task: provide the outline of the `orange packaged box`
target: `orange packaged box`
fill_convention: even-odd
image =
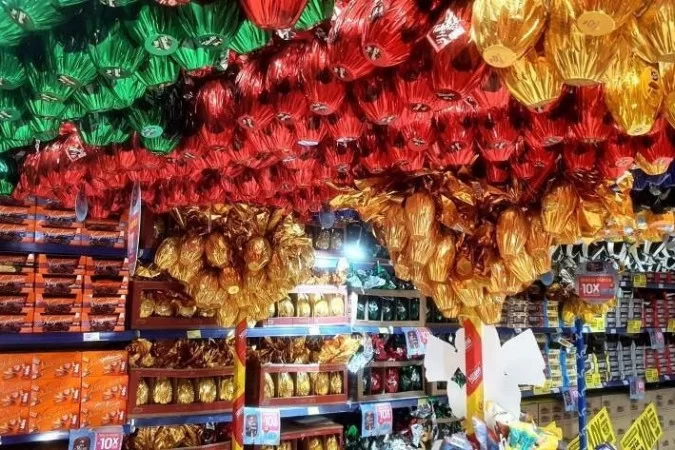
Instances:
[[[35,239],[35,226],[33,222],[26,224],[12,224],[0,223],[0,242],[27,243],[32,243]]]
[[[111,425],[124,425],[126,422],[126,412],[127,404],[126,400],[110,400],[112,401],[88,402],[82,402],[80,409],[80,427],[90,427],[92,428]]]
[[[15,315],[0,315],[0,335],[5,334],[33,333],[34,319],[34,308],[25,308],[21,314]]]
[[[14,315],[25,314],[27,310],[33,308],[35,305],[34,295],[32,293],[28,294],[4,295],[0,296],[0,315]]]
[[[3,408],[2,413],[0,416],[0,436],[4,436],[24,434],[28,433],[29,407],[10,407],[8,408]]]
[[[125,328],[125,313],[122,311],[111,314],[98,315],[92,314],[88,311],[83,311],[82,316],[81,331],[86,332],[104,332],[123,331]]]
[[[15,202],[15,204],[0,204],[0,223],[7,224],[14,224],[19,225],[24,224],[32,224],[35,218],[36,212],[35,204],[26,204],[19,202]]]
[[[33,333],[64,332],[81,332],[81,308],[74,308],[70,314],[50,314],[45,311],[44,308],[36,308],[34,313],[33,326]]]
[[[50,295],[64,295],[77,293],[82,291],[83,280],[82,275],[78,275],[42,274],[39,273],[35,275],[35,289],[36,293]]]
[[[74,208],[62,208],[59,204],[51,202],[43,205],[38,205],[36,209],[35,216],[36,226],[63,228],[73,228],[78,229],[82,228],[82,223],[77,220],[76,212]]]
[[[48,379],[34,380],[32,384],[28,427],[30,432],[41,432],[57,430],[65,430],[78,427],[80,403],[80,378],[54,378]]]
[[[37,224],[35,225],[35,242],[38,243],[48,244],[71,245],[76,246],[80,245],[80,228],[67,228],[47,227]]]
[[[18,273],[33,273],[35,265],[35,256],[33,253],[23,254],[0,254],[0,273],[9,273],[13,274]]]
[[[77,378],[78,380],[81,376],[82,353],[78,352],[60,352],[56,353],[36,353],[32,356],[31,375],[32,379]]]
[[[115,218],[99,219],[87,219],[84,223],[83,228],[88,230],[97,231],[123,231],[127,229],[126,214],[123,216]]]
[[[90,351],[82,353],[82,377],[94,377],[122,375],[127,374],[128,355],[125,350],[111,351]]]
[[[128,267],[128,258],[112,259],[92,257],[87,257],[85,269],[85,274],[92,275],[110,277],[129,276]]]
[[[43,310],[45,314],[70,314],[76,312],[81,312],[82,304],[82,292],[76,292],[78,293],[64,295],[50,296],[38,293],[36,297],[36,308]]]
[[[56,256],[41,254],[38,257],[38,265],[37,263],[38,272],[44,274],[71,275],[80,275],[84,274],[85,261],[86,257],[82,256]]]
[[[86,275],[84,281],[84,289],[86,294],[98,296],[128,295],[129,277],[105,277]]]
[[[119,375],[117,376],[86,377],[82,379],[81,392],[81,402],[96,402],[118,400],[126,400],[129,380],[127,375]]]
[[[10,380],[0,381],[0,407],[4,408],[15,407],[28,407],[30,403],[31,385],[31,380],[23,379],[16,379],[14,380]]]
[[[16,381],[23,379],[27,380],[31,379],[33,359],[33,354],[25,354],[20,353],[16,354],[0,354],[0,380],[5,381],[11,380]]]
[[[92,314],[113,314],[125,311],[126,305],[126,295],[98,297],[87,295],[84,299],[83,306],[84,310],[89,312]]]
[[[34,288],[35,274],[31,273],[16,273],[14,274],[0,274],[0,295],[12,295],[24,293],[32,293]]]
[[[83,229],[81,233],[81,246],[91,246],[111,248],[122,248],[126,247],[126,231],[108,230],[99,230]]]

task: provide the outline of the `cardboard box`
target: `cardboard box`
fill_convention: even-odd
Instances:
[[[562,420],[556,421],[557,426],[561,428],[563,434],[563,438],[567,440],[571,440],[578,436],[579,431],[578,426],[578,420],[574,419],[564,419]],[[548,425],[546,424],[542,424],[543,426]]]
[[[82,377],[95,377],[108,376],[127,375],[128,354],[124,349],[117,351],[95,351],[82,353],[81,361],[82,365]]]
[[[10,407],[8,408],[3,408],[2,413],[0,416],[0,436],[4,436],[24,434],[28,433],[29,407]]]
[[[0,255],[0,273],[33,273],[35,265],[35,255],[32,253],[4,253]]]
[[[586,401],[587,413],[589,417],[591,417],[598,413],[603,407],[602,396],[592,396],[588,397]]]
[[[27,294],[5,295],[0,296],[0,315],[18,315],[25,314],[35,306],[35,301],[33,293],[29,293]]]
[[[35,311],[33,325],[33,333],[52,332],[81,332],[81,308],[73,309],[73,312],[69,314],[50,314],[46,312],[44,308],[36,308]]]
[[[28,224],[12,224],[0,223],[0,242],[29,243],[34,242],[35,232],[34,225],[32,222]]]
[[[1,202],[4,204],[0,204],[0,224],[32,225],[35,219],[36,209],[35,204],[30,202]]]
[[[87,311],[83,312],[82,315],[81,330],[84,332],[104,332],[123,331],[125,328],[125,314],[122,309],[117,309],[115,313],[111,314],[91,314]]]
[[[77,292],[73,294],[50,296],[38,293],[36,297],[36,311],[49,315],[60,315],[81,312],[82,304],[82,292]]]
[[[79,379],[81,375],[82,353],[78,352],[61,352],[57,353],[37,353],[33,355],[31,375],[32,379],[74,378]]]
[[[62,228],[43,226],[39,224],[35,224],[35,243],[69,245],[76,246],[80,245],[80,228]]]
[[[94,230],[83,228],[81,231],[80,245],[85,246],[90,246],[110,248],[126,248],[126,231],[110,230]]]
[[[0,315],[0,339],[3,334],[16,334],[31,333],[33,332],[34,316],[34,308],[24,308],[24,311],[18,315]]]
[[[83,283],[82,275],[71,275],[67,274],[63,275],[57,274],[41,274],[39,273],[35,275],[35,293],[53,296],[60,296],[74,294],[81,294]]]
[[[5,295],[28,294],[32,293],[34,288],[35,274],[31,273],[16,273],[8,274],[2,273],[0,276],[0,295]]]
[[[80,427],[97,427],[113,425],[124,425],[126,422],[126,412],[127,404],[126,400],[108,400],[110,401],[91,402],[82,402],[80,409]]]
[[[24,354],[20,353],[18,354],[0,354],[0,379],[4,381],[11,380],[18,380],[22,379],[27,380],[31,379],[33,359],[33,354]]]
[[[91,377],[83,378],[81,386],[81,402],[100,402],[122,400],[126,401],[128,394],[128,385],[129,381],[128,376],[124,375],[118,376],[111,376]]]
[[[51,378],[34,380],[32,384],[28,427],[30,432],[43,432],[55,430],[65,430],[73,428],[77,428],[79,420],[80,398],[80,378],[73,378],[63,377],[61,378]]]
[[[15,380],[0,381],[0,408],[20,407],[28,407],[30,403],[31,385],[32,387],[31,380],[21,379],[13,379]]]
[[[57,256],[42,254],[38,255],[38,256],[38,273],[45,274],[72,275],[80,275],[84,274],[85,268],[85,256]]]

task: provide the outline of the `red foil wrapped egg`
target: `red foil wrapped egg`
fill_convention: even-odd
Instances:
[[[299,18],[308,2],[307,0],[240,0],[240,4],[247,16],[254,24],[260,28],[274,30],[282,30],[292,28]]]
[[[328,38],[328,49],[332,68],[336,76],[343,81],[352,81],[367,75],[376,68],[366,57],[361,50],[361,38],[365,28],[365,23],[371,3],[366,1],[351,1],[336,18],[331,27]]]
[[[316,37],[308,48],[301,61],[301,67],[302,89],[308,100],[310,112],[320,115],[329,115],[338,110],[346,95],[346,89],[345,85],[333,72],[331,68],[327,44],[322,40]]]

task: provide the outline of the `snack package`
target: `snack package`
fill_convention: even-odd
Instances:
[[[34,313],[33,307],[25,310],[26,311],[19,315],[0,315],[0,334],[8,334],[31,333],[33,332]]]
[[[44,254],[40,254],[38,257],[38,261],[37,268],[39,273],[44,274],[67,275],[80,275],[84,274],[85,264],[85,256],[55,256]]]
[[[84,289],[87,294],[94,296],[103,296],[124,295],[128,295],[129,277],[105,277],[86,275],[84,281]]]
[[[60,352],[58,353],[36,353],[32,356],[31,371],[31,378],[34,380],[40,379],[67,378],[75,378],[79,380],[81,375],[82,353],[78,352]]]
[[[31,389],[29,420],[28,428],[30,433],[77,428],[78,424],[80,404],[80,378],[46,378],[33,381]]]
[[[38,293],[36,297],[36,308],[39,310],[43,310],[45,314],[50,315],[72,314],[81,311],[82,305],[82,292],[78,292],[75,294],[69,294],[54,296],[49,296],[44,294]]]
[[[81,402],[98,402],[120,400],[126,400],[128,395],[128,387],[129,381],[128,376],[124,375],[118,376],[111,376],[89,377],[83,378],[81,384]]]
[[[86,332],[106,332],[123,331],[125,327],[124,325],[125,321],[125,313],[117,310],[111,314],[94,314],[87,311],[82,311],[81,322],[81,331]]]
[[[80,245],[80,228],[63,228],[47,227],[35,224],[35,243],[50,244],[69,245],[76,246]]]
[[[23,379],[27,380],[31,379],[31,370],[33,362],[33,354],[22,354],[0,354],[0,380],[6,381],[9,380],[16,380]]]
[[[128,267],[128,258],[120,259],[110,259],[94,257],[87,257],[85,265],[85,274],[95,276],[93,275],[109,277],[129,276]]]
[[[34,313],[33,328],[33,333],[52,332],[81,332],[81,308],[73,308],[73,311],[69,314],[51,314],[43,308],[36,308]]]
[[[0,295],[12,295],[24,293],[30,293],[33,291],[35,278],[34,274],[28,273],[17,273],[13,274],[0,274]]]
[[[4,296],[0,296],[0,315],[16,315],[25,314],[35,306],[34,297],[32,293],[30,294],[19,294]]]
[[[127,374],[128,355],[125,350],[116,351],[101,351],[83,352],[81,358],[82,378],[93,377],[114,376]]]
[[[31,253],[26,254],[0,254],[0,273],[14,274],[17,273],[33,273],[35,266],[35,255]]]
[[[81,293],[83,280],[81,275],[47,275],[39,273],[35,275],[35,292],[39,294],[52,295],[67,295]]]
[[[7,204],[0,204],[0,224],[10,224],[25,225],[29,224],[32,225],[35,218],[36,209],[34,204],[17,204],[13,205]]]
[[[107,230],[93,230],[84,228],[86,229],[82,229],[80,242],[82,246],[90,246],[112,248],[124,248],[126,245],[126,235],[125,231]]]
[[[0,381],[0,407],[4,409],[7,408],[17,408],[22,407],[27,408],[30,403],[30,398],[32,382],[26,379],[10,379],[12,380]]]
[[[80,407],[80,427],[89,427],[93,428],[97,427],[113,425],[124,425],[126,422],[126,400],[110,400],[106,401],[93,401],[83,402]]]
[[[10,224],[0,223],[0,242],[30,243],[34,242],[35,230],[33,223],[27,224]]]

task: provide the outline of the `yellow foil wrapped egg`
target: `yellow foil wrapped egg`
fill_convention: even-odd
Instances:
[[[557,101],[561,94],[562,88],[562,80],[554,64],[550,59],[531,50],[524,57],[519,59],[509,68],[500,70],[500,74],[511,95],[528,108],[537,111],[542,110]]]
[[[407,226],[412,240],[427,240],[434,224],[436,208],[433,198],[427,192],[419,192],[409,196],[405,202],[405,213],[407,220]]]
[[[180,249],[180,240],[174,237],[165,239],[156,251],[154,261],[158,268],[162,270],[167,270],[179,263]]]
[[[231,265],[232,255],[232,250],[227,240],[223,234],[218,232],[215,232],[208,235],[205,240],[205,249],[204,249],[208,263],[213,267],[222,268]]]
[[[625,0],[621,1],[611,0],[565,0],[567,7],[573,11],[576,18],[576,24],[580,31],[587,35],[594,36],[601,36],[609,34],[618,29],[628,21],[641,5],[641,0]]]
[[[577,195],[572,186],[566,182],[555,186],[546,193],[542,201],[542,221],[544,230],[549,233],[560,234],[564,231],[577,205],[578,199]]]
[[[665,93],[663,108],[664,115],[671,126],[675,128],[675,63],[659,63],[659,67],[660,75],[662,79],[664,88],[664,95]]]
[[[478,47],[486,63],[494,67],[503,68],[511,66],[520,58],[537,42],[546,22],[546,8],[543,0],[475,0],[473,4],[472,27],[472,36]]]
[[[456,252],[454,235],[450,234],[446,234],[441,237],[436,244],[436,246],[427,266],[427,273],[430,280],[436,282],[443,282],[447,280],[453,265]]]
[[[247,242],[244,248],[244,254],[243,256],[246,263],[246,267],[252,272],[256,272],[264,268],[267,263],[269,262],[272,255],[272,251],[269,243],[264,237],[255,237]]]
[[[505,260],[509,261],[514,259],[523,252],[527,238],[528,230],[525,214],[513,208],[503,211],[498,220],[496,231],[497,243],[501,257]]]
[[[633,22],[629,24],[633,46],[640,56],[646,60],[652,62],[666,62],[675,63],[675,3],[671,0],[652,0],[647,9]]]

